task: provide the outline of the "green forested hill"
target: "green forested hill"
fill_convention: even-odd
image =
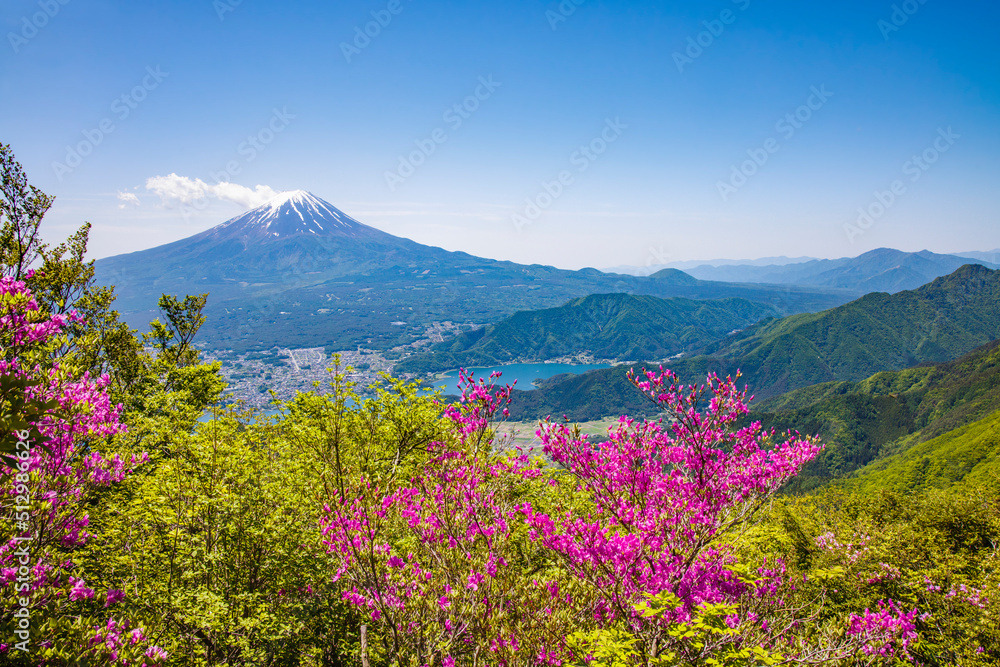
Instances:
[[[830,382],[804,388],[752,405],[751,418],[779,431],[795,430],[807,435],[818,435],[826,447],[795,481],[795,491],[808,490],[829,481],[848,477],[870,463],[862,479],[875,479],[873,471],[887,470],[880,479],[891,481],[890,487],[905,490],[917,468],[930,480],[919,485],[936,486],[958,480],[956,470],[964,475],[979,458],[977,446],[965,444],[965,439],[978,437],[976,429],[966,430],[972,423],[988,423],[1000,409],[1000,341],[994,341],[953,362],[879,373],[859,382]],[[581,411],[597,411],[605,404],[620,403],[629,414],[651,414],[653,407],[625,379],[625,367],[619,367],[611,382],[601,383],[596,372],[580,378],[588,381],[572,385],[590,402],[578,403]],[[569,392],[569,382],[557,382],[550,391],[557,401],[567,402],[580,399]],[[939,438],[940,442],[928,449],[927,442]],[[977,468],[976,475],[985,475],[986,468]],[[563,414],[553,410],[552,416],[559,417]]]
[[[924,363],[937,363],[954,359],[1000,336],[1000,273],[981,266],[967,265],[916,290],[890,295],[877,292],[832,310],[765,321],[697,357],[677,360],[669,365],[686,382],[699,382],[711,370],[722,375],[742,371],[744,380],[758,398],[766,398],[811,385],[833,381],[859,381],[881,371],[902,369]],[[615,394],[609,392],[624,371],[617,367],[572,377],[533,392],[517,394],[512,412],[524,418],[564,413],[574,419],[588,419],[620,413],[631,406],[614,403]]]
[[[754,405],[752,417],[780,431],[794,429],[808,435],[819,435],[826,445],[824,452],[809,466],[801,477],[801,483],[810,486],[834,478],[842,477],[878,458],[898,452],[983,418],[1000,409],[1000,341],[995,341],[958,360],[943,364],[917,367],[895,372],[882,372],[860,382],[832,382],[802,389]]]
[[[432,347],[431,352],[407,358],[396,367],[396,372],[427,372],[447,370],[459,367],[487,366],[518,361],[542,361],[559,357],[589,354],[598,359],[661,359],[703,347],[763,319],[778,314],[772,307],[738,298],[704,301],[676,298],[667,299],[618,293],[593,295],[573,300],[557,308],[519,312],[490,327],[461,335]]]
[[[874,462],[861,471],[857,478],[849,481],[847,486],[856,487],[864,494],[883,489],[906,492],[932,488],[945,489],[961,483],[971,488],[1000,488],[1000,409],[982,419],[929,440],[919,443],[896,455]]]

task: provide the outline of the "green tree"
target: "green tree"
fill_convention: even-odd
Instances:
[[[2,223],[0,227],[0,263],[3,267],[3,275],[20,280],[25,276],[31,266],[39,257],[44,248],[39,235],[39,228],[42,220],[55,198],[45,194],[35,187],[28,184],[27,178],[20,164],[16,162],[10,146],[0,143],[0,219]]]
[[[220,398],[224,385],[219,373],[220,364],[201,364],[192,340],[205,320],[202,313],[208,295],[177,297],[163,295],[159,303],[165,322],[155,321],[149,334],[142,338],[122,320],[114,308],[114,287],[96,285],[93,262],[85,259],[91,225],[86,223],[63,243],[51,247],[43,241],[39,231],[44,216],[55,199],[29,184],[22,166],[16,161],[9,145],[0,144],[0,275],[24,279],[38,303],[40,315],[79,315],[68,323],[62,349],[51,351],[81,374],[109,375],[112,381],[108,389],[113,402],[124,405],[123,421],[141,421],[151,415],[183,415],[182,424],[188,432],[200,414]],[[177,431],[177,423],[164,432]],[[138,434],[149,430],[140,428]]]
[[[92,552],[95,569],[127,581],[125,607],[146,624],[178,664],[317,665],[336,667],[358,664],[362,616],[343,601],[334,567],[321,540],[320,520],[325,503],[333,502],[342,486],[353,484],[362,472],[384,476],[409,476],[433,440],[449,437],[433,397],[419,395],[416,386],[394,381],[377,388],[375,397],[362,401],[342,369],[334,368],[329,394],[304,393],[282,404],[282,415],[273,421],[233,408],[216,411],[192,433],[172,438],[155,466],[137,478],[102,518],[101,539]],[[373,658],[382,639],[372,632]]]
[[[0,144],[0,276],[25,281],[38,306],[27,315],[40,323],[56,316],[63,323],[60,335],[15,353],[21,368],[55,368],[64,379],[105,376],[111,380],[106,390],[128,432],[112,435],[89,434],[65,464],[75,470],[87,470],[93,453],[99,450],[106,460],[144,460],[144,451],[152,455],[128,483],[105,486],[86,485],[87,495],[76,499],[87,512],[82,516],[91,541],[75,549],[62,566],[87,575],[89,584],[101,590],[123,590],[123,570],[116,570],[104,546],[134,497],[134,489],[155,473],[168,454],[168,445],[191,431],[204,410],[217,402],[224,387],[217,364],[203,364],[191,342],[204,320],[201,314],[206,297],[162,298],[164,324],[155,323],[150,346],[122,321],[113,307],[114,288],[95,285],[93,262],[85,260],[90,225],[86,224],[62,243],[52,247],[42,241],[39,227],[54,198],[27,184],[27,177],[8,146]],[[3,382],[0,406],[5,429],[36,420],[44,410],[27,400],[25,383]],[[69,654],[63,648],[47,657],[47,664],[63,664]],[[79,659],[86,652],[79,647]]]

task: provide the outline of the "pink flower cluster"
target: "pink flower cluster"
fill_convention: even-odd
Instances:
[[[865,582],[870,585],[873,584],[897,580],[902,576],[902,572],[896,567],[881,561],[878,565],[879,567],[875,572],[870,574],[865,578]]]
[[[990,600],[983,595],[983,590],[964,584],[952,584],[949,589],[944,595],[945,598],[959,601],[980,609],[985,609]],[[942,587],[929,577],[925,576],[924,579],[925,590],[929,592],[938,593],[942,591]]]
[[[595,617],[639,617],[633,607],[647,595],[667,591],[679,597],[683,604],[657,621],[664,624],[689,621],[699,605],[737,601],[743,594],[772,595],[783,585],[783,564],[748,587],[732,570],[736,559],[717,543],[718,538],[753,514],[757,507],[818,453],[820,447],[808,440],[794,437],[767,449],[760,444],[774,434],[763,434],[758,423],[735,429],[735,421],[747,412],[744,391],[738,391],[733,380],[710,376],[705,387],[679,387],[673,374],[661,369],[660,373],[647,372],[645,380],[633,382],[658,403],[668,416],[664,421],[636,423],[624,416],[605,442],[593,445],[586,437],[576,438],[566,424],[544,423],[539,432],[546,453],[569,471],[594,505],[585,517],[567,511],[555,517],[536,512],[529,504],[522,508],[537,540],[562,557],[576,575],[601,592],[602,605],[594,610]],[[703,412],[700,404],[707,393],[711,396]]]
[[[849,635],[856,636],[865,641],[863,651],[869,655],[891,656],[899,654],[905,658],[908,654],[907,649],[917,636],[914,621],[917,616],[917,609],[906,612],[901,611],[893,601],[879,601],[876,611],[866,609],[862,615],[851,614],[847,631]]]
[[[726,610],[722,622],[739,642],[793,654],[800,649],[788,634],[802,622],[783,610],[794,587],[781,560],[752,569],[740,564],[725,540],[751,521],[771,496],[821,450],[814,441],[793,434],[779,439],[756,423],[741,425],[736,422],[747,413],[746,392],[738,390],[733,379],[710,376],[705,386],[681,387],[672,373],[662,370],[631,380],[667,414],[662,420],[638,423],[623,416],[604,441],[593,443],[566,424],[543,422],[538,432],[547,455],[561,470],[549,469],[547,484],[556,490],[540,506],[510,491],[543,473],[522,453],[504,456],[492,450],[492,419],[509,401],[510,387],[493,393],[494,376],[489,385],[467,378],[462,403],[445,410],[455,427],[456,441],[432,444],[421,472],[398,486],[363,477],[334,507],[325,507],[324,542],[336,562],[346,601],[369,610],[372,619],[388,629],[396,654],[435,655],[445,666],[475,645],[489,647],[495,664],[562,664],[573,659],[566,644],[556,641],[532,647],[530,661],[522,654],[525,638],[492,622],[508,617],[516,629],[544,624],[567,608],[576,616],[586,614],[591,627],[622,620],[651,647],[665,648],[677,623],[690,622],[714,604]],[[851,650],[905,653],[914,636],[913,613],[901,614],[891,601],[850,620]],[[561,567],[564,584],[524,571],[524,554],[510,551],[513,534],[525,535],[540,550],[529,558]],[[661,593],[679,602],[653,614],[643,613],[642,602]],[[825,548],[843,548],[831,534],[817,541]],[[520,585],[520,599],[507,591]]]
[[[464,392],[462,403],[445,409],[445,417],[452,422],[457,441],[432,443],[426,453],[428,457],[420,476],[383,487],[375,480],[365,478],[335,507],[326,507],[323,523],[324,542],[338,564],[337,577],[345,585],[343,599],[368,610],[373,620],[385,622],[416,641],[436,646],[468,646],[472,633],[488,634],[492,653],[518,651],[517,637],[485,631],[496,618],[518,611],[518,600],[511,596],[501,578],[510,570],[506,552],[513,524],[521,521],[514,505],[505,498],[512,479],[537,477],[539,471],[529,466],[526,456],[494,456],[490,428],[495,414],[506,412],[511,386],[494,391],[494,378],[478,382],[463,373]],[[389,533],[392,526],[404,528],[415,541],[411,551],[399,551]],[[444,649],[444,665],[451,658]]]
[[[0,338],[4,347],[20,347],[42,342],[58,334],[67,322],[83,322],[81,318],[75,310],[66,315],[60,315],[45,317],[40,313],[38,304],[24,283],[9,277],[2,277],[0,281],[0,302],[6,306],[0,314]]]
[[[121,657],[122,649],[126,647],[136,647],[148,640],[142,628],[131,628],[128,621],[119,622],[110,617],[105,625],[94,628],[94,634],[89,643],[89,654],[112,663],[118,662]],[[161,663],[169,656],[166,652],[154,645],[149,645],[141,655],[147,659],[138,663],[138,667],[150,667]],[[130,661],[124,660],[121,664],[128,665]]]
[[[829,531],[816,537],[815,540],[817,546],[826,551],[837,552],[844,557],[848,563],[853,564],[863,557],[870,549],[868,545],[871,538],[865,532],[856,536],[849,542],[841,543],[832,531]]]
[[[89,519],[85,508],[93,491],[120,481],[148,458],[145,454],[124,461],[117,455],[107,458],[93,448],[100,438],[124,432],[125,428],[119,421],[120,406],[112,406],[105,390],[110,378],[73,377],[69,370],[73,364],[61,364],[58,358],[23,368],[22,358],[43,359],[50,350],[44,346],[70,322],[82,321],[75,312],[67,316],[45,317],[24,282],[0,278],[0,373],[30,380],[26,390],[29,398],[56,405],[34,424],[42,438],[21,454],[16,470],[0,469],[0,495],[12,505],[31,502],[26,521],[22,521],[18,532],[0,544],[0,600],[17,600],[28,594],[34,614],[58,613],[67,603],[84,604],[95,599],[95,590],[87,586],[83,578],[74,573],[74,564],[64,553],[87,543]],[[118,633],[122,626],[109,618],[108,625],[95,636],[118,647]],[[111,589],[101,595],[107,608],[125,598],[121,590]],[[26,566],[30,573],[30,584],[25,591],[17,581]],[[141,629],[133,630],[130,643],[145,641]],[[161,659],[158,648],[151,647],[150,664]]]

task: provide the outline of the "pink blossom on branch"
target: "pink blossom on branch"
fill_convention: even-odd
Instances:
[[[110,589],[98,597],[77,572],[67,552],[84,545],[89,539],[86,506],[95,490],[118,482],[148,458],[144,454],[125,461],[116,455],[108,459],[94,448],[100,439],[126,430],[119,420],[120,406],[112,406],[105,390],[110,378],[72,375],[72,361],[55,355],[61,347],[53,338],[60,335],[66,323],[82,321],[75,312],[67,316],[44,316],[24,282],[2,277],[0,281],[0,374],[25,380],[27,398],[49,407],[33,425],[39,438],[18,451],[16,469],[0,468],[0,494],[9,504],[30,506],[18,523],[0,535],[0,606],[9,620],[23,597],[29,598],[33,627],[41,627],[47,617],[73,618],[76,630],[87,633],[81,613],[91,601],[102,600],[104,608],[122,601],[122,591]],[[120,647],[146,641],[140,628],[134,629],[124,645],[117,635],[128,623],[110,620],[96,632],[89,648],[78,646],[80,653],[102,658],[102,664],[112,664],[135,652]],[[165,657],[156,646],[137,646],[135,651],[149,650],[141,664],[156,665]],[[27,559],[31,582],[26,592],[17,579]],[[78,637],[49,637],[44,638],[50,647],[56,639],[75,644]],[[12,649],[6,643],[0,649],[0,655]]]
[[[768,498],[820,451],[812,440],[794,436],[767,448],[774,433],[763,433],[758,422],[735,429],[736,420],[747,413],[744,391],[738,391],[733,380],[710,376],[705,387],[680,387],[671,371],[647,372],[644,380],[629,378],[667,413],[665,420],[637,423],[623,416],[604,442],[592,444],[586,436],[579,437],[565,424],[544,423],[538,432],[547,454],[566,469],[593,506],[585,517],[568,511],[551,518],[528,505],[521,509],[534,530],[533,536],[565,561],[579,577],[599,591],[603,606],[594,613],[641,623],[635,606],[645,598],[665,591],[677,596],[683,604],[655,622],[665,624],[690,620],[700,605],[733,602],[759,586],[777,587],[770,583],[747,584],[732,570],[736,560],[718,539],[749,521]],[[710,395],[704,410],[701,404]]]
[[[360,478],[336,507],[327,507],[323,526],[325,544],[336,563],[345,601],[367,610],[372,621],[386,628],[397,654],[436,656],[435,665],[454,664],[456,658],[470,655],[481,646],[487,664],[511,665],[523,639],[513,631],[536,617],[540,602],[551,598],[541,584],[523,580],[511,535],[519,529],[525,542],[524,525],[513,496],[521,481],[537,478],[540,471],[523,455],[494,452],[493,418],[505,411],[511,387],[496,388],[494,375],[488,383],[462,373],[463,400],[444,410],[444,417],[452,423],[455,439],[430,444],[423,467],[414,478],[384,488],[373,479]]]
[[[539,506],[510,491],[541,472],[522,455],[505,457],[492,454],[492,420],[509,399],[509,387],[494,394],[492,385],[467,381],[461,404],[445,410],[455,427],[456,442],[433,444],[424,468],[410,482],[384,489],[364,478],[334,509],[328,507],[324,527],[326,545],[338,563],[345,599],[370,611],[372,620],[386,628],[396,656],[411,655],[434,665],[487,644],[492,664],[562,664],[587,655],[572,656],[566,636],[579,628],[559,626],[555,619],[571,617],[579,627],[627,627],[639,643],[635,648],[647,658],[676,650],[694,662],[724,647],[777,652],[816,663],[847,658],[862,650],[897,651],[904,657],[912,629],[910,616],[881,610],[849,619],[848,640],[816,647],[799,643],[794,630],[818,617],[816,609],[801,613],[790,600],[795,591],[781,561],[752,567],[739,563],[729,543],[792,476],[821,450],[815,441],[792,434],[779,438],[756,423],[741,426],[739,420],[748,413],[746,391],[712,374],[704,386],[681,387],[672,373],[662,370],[631,381],[662,408],[664,419],[639,423],[623,416],[602,443],[593,443],[566,424],[543,423],[538,430],[546,455],[563,469],[547,471],[556,490]],[[534,574],[518,571],[510,545],[523,528],[539,550],[530,556]],[[676,628],[713,613],[721,624],[712,636],[686,641]],[[521,654],[529,632],[540,628],[548,640]],[[668,601],[668,607],[650,612],[649,600]],[[544,573],[564,571],[562,585]]]
[[[866,610],[860,615],[851,614],[847,634],[860,638],[864,643],[863,651],[868,655],[890,656],[899,654],[903,657],[908,657],[907,649],[917,636],[914,622],[917,615],[917,609],[906,612],[901,611],[892,600],[880,601],[875,611]]]

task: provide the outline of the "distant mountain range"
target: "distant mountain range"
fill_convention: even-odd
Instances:
[[[853,289],[867,293],[877,291],[892,293],[916,288],[971,262],[980,263],[992,269],[1000,268],[987,258],[997,259],[988,253],[969,253],[963,256],[937,254],[927,251],[908,253],[892,249],[882,248],[865,253],[857,257],[763,266],[745,265],[712,266],[704,265],[686,269],[686,273],[700,279],[742,283],[761,283]]]
[[[142,326],[155,316],[159,293],[184,294],[209,293],[208,320],[199,337],[207,347],[240,351],[287,347],[325,347],[329,350],[353,349],[358,346],[382,349],[420,339],[432,323],[446,321],[479,325],[493,323],[520,310],[553,307],[594,293],[625,293],[696,299],[740,298],[763,303],[783,313],[808,312],[839,305],[859,296],[850,289],[748,285],[700,281],[678,270],[666,269],[647,277],[602,273],[594,269],[575,271],[487,259],[424,245],[368,227],[308,192],[293,191],[195,236],[147,250],[98,260],[95,265],[98,282],[116,285],[117,307],[133,326]]]
[[[413,355],[396,366],[396,373],[418,373],[450,370],[459,367],[482,367],[514,362],[536,362],[585,354],[599,360],[662,359],[701,348],[761,320],[778,314],[774,308],[742,299],[696,301],[682,298],[663,299],[655,297],[624,294],[601,294],[576,299],[558,308],[520,312],[484,329],[462,334],[434,346],[428,353]]]
[[[922,363],[948,361],[1000,337],[1000,273],[978,265],[967,265],[916,290],[894,294],[874,293],[828,311],[764,321],[694,357],[681,359],[668,364],[687,383],[701,382],[709,371],[725,375],[743,371],[743,379],[758,398],[766,398],[818,383],[839,380],[858,381],[880,371],[902,369]],[[650,407],[625,380],[625,368],[621,366],[558,379],[530,392],[517,392],[510,412],[517,417],[530,418],[565,414],[576,421],[633,412],[648,412]]]
[[[1000,264],[1000,248],[990,251],[984,252],[974,251],[970,252],[954,253],[958,256],[980,260],[996,265]]]
[[[796,264],[818,259],[814,257],[800,257],[792,258],[785,256],[778,256],[753,259],[723,259],[682,261],[651,264],[646,266],[622,265],[601,269],[610,273],[619,273],[633,275],[647,275],[666,268],[671,268],[685,271],[689,269],[704,266],[723,266],[738,265],[761,266]]]
[[[618,267],[608,270],[637,275],[646,275],[662,268],[671,268],[681,270],[700,279],[730,282],[820,286],[854,289],[865,293],[873,291],[895,292],[915,288],[952,271],[971,260],[993,269],[1000,268],[1000,249],[986,252],[967,252],[950,254],[938,254],[927,251],[911,253],[882,247],[853,258],[821,259],[809,257],[768,257],[751,260],[716,260],[675,262],[649,267]]]

